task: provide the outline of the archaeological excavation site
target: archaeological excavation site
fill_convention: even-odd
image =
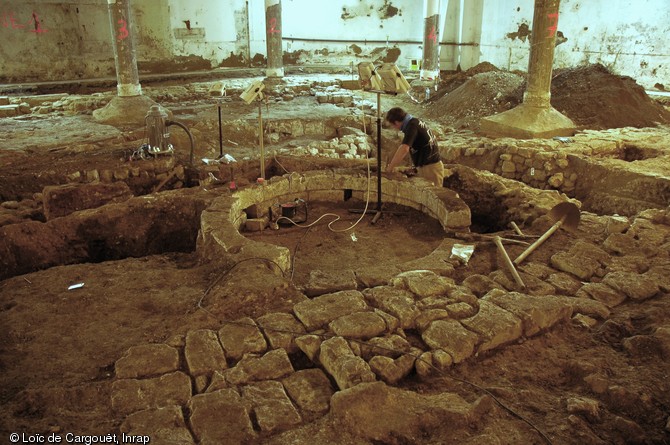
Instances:
[[[670,92],[670,6],[666,0],[359,0],[86,0],[9,0],[1,4],[0,91],[0,443],[149,443],[153,445],[588,445],[670,445]]]

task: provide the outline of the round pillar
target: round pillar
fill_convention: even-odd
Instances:
[[[420,73],[420,80],[436,80],[439,76],[439,0],[424,0],[424,29],[423,48],[422,67]]]
[[[528,70],[528,83],[524,98],[524,103],[530,106],[545,108],[550,107],[550,90],[553,67],[554,54],[558,21],[560,0],[535,0],[535,6],[530,44],[530,52]]]
[[[112,36],[117,78],[117,92],[119,97],[128,97],[137,96],[142,94],[139,79],[134,41],[131,31],[131,18],[129,0],[108,0],[108,5]]]
[[[266,76],[270,78],[273,77],[284,77],[282,39],[281,0],[265,0],[266,26],[267,64]]]

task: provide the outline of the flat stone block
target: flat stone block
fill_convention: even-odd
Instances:
[[[271,313],[258,318],[255,322],[260,326],[269,342],[272,349],[285,349],[290,354],[300,351],[294,339],[306,333],[305,327],[291,314],[287,313]],[[299,333],[298,335],[293,333]]]
[[[269,221],[269,217],[263,217],[259,218],[250,218],[245,221],[245,230],[250,232],[254,232],[263,231],[267,226]]]
[[[214,331],[202,329],[188,332],[185,341],[185,356],[189,371],[192,376],[210,375],[215,371],[220,371],[228,368],[226,357],[216,334]]]
[[[521,320],[513,314],[490,302],[485,300],[480,300],[479,309],[478,313],[472,317],[460,321],[463,325],[471,330],[480,334],[480,338],[483,340],[478,349],[479,352],[487,351],[520,338],[523,332]]]
[[[416,305],[414,297],[409,291],[389,286],[382,286],[364,290],[364,297],[374,306],[394,316],[400,320],[401,327],[406,329],[415,327],[415,320],[420,312]]]
[[[374,312],[365,311],[367,312],[358,312],[342,316],[329,323],[329,327],[336,335],[349,338],[368,339],[380,335],[386,331],[386,322],[381,316]]]
[[[642,301],[650,298],[656,295],[660,291],[659,287],[652,278],[644,274],[639,274],[631,272],[610,272],[604,277],[602,283],[611,287],[621,292],[630,298],[637,301]]]
[[[328,411],[330,404],[330,400],[334,392],[330,381],[326,375],[321,369],[315,368],[297,371],[282,381],[286,390],[291,398],[298,406],[301,410],[309,412],[322,414]]]
[[[309,280],[302,292],[309,297],[313,297],[329,293],[345,290],[355,290],[357,287],[357,281],[353,269],[342,269],[325,271],[321,270],[314,270],[310,271]]]
[[[120,431],[128,435],[138,436],[149,436],[152,443],[171,445],[195,445],[194,439],[185,423],[181,407],[177,405],[146,410],[129,415],[124,421],[120,427]]]
[[[368,364],[361,358],[354,354],[346,340],[341,337],[334,337],[324,341],[321,345],[319,359],[326,370],[335,380],[341,390],[349,388],[364,382],[371,382],[376,380],[375,374],[371,370]]]
[[[433,296],[444,295],[448,295],[449,291],[456,286],[452,279],[440,276],[433,272],[428,270],[412,270],[400,274],[391,280],[391,284],[397,288],[406,290],[416,295],[420,299]]]
[[[200,445],[242,444],[246,443],[255,437],[250,417],[246,405],[236,391],[232,389],[223,389],[213,392],[194,396],[188,403],[188,407],[191,413],[190,422],[193,432]]]
[[[238,360],[248,353],[264,353],[267,349],[267,344],[265,338],[253,319],[246,317],[229,324],[225,324],[219,331],[219,338],[227,356],[234,360]]]
[[[479,336],[467,329],[457,321],[448,319],[446,320],[439,320],[432,322],[428,328],[423,332],[422,337],[428,346],[433,349],[442,349],[450,354],[453,358],[455,363],[459,363],[473,355],[475,351],[475,347],[479,341]]]
[[[564,301],[551,297],[536,297],[514,292],[495,291],[485,296],[482,300],[492,303],[508,311],[523,321],[523,334],[526,336],[531,336],[554,325],[558,322],[568,320],[572,315],[572,307]]]
[[[576,296],[580,298],[592,298],[604,304],[610,308],[615,307],[622,303],[626,300],[626,295],[603,283],[586,283],[577,292]]]
[[[175,371],[179,368],[179,352],[174,348],[165,344],[148,344],[129,348],[125,355],[115,363],[115,367],[116,377],[120,379],[130,379],[160,375]]]
[[[241,385],[256,381],[280,379],[289,375],[294,372],[293,366],[286,352],[280,348],[269,352],[261,357],[248,357],[243,359],[234,367],[223,372],[226,381],[233,385]]]
[[[353,290],[348,290],[324,295],[296,304],[293,309],[295,314],[308,330],[313,330],[324,326],[338,317],[359,311],[367,310],[368,307],[363,296],[360,292]]]
[[[128,414],[146,409],[164,407],[174,405],[185,405],[191,397],[191,380],[187,375],[181,372],[175,372],[155,378],[140,380],[128,379],[118,380],[113,383],[111,399],[113,409],[122,414]]]
[[[242,397],[251,404],[253,412],[260,427],[262,432],[275,432],[285,430],[302,422],[302,418],[287,395],[281,382],[274,381],[257,382],[242,388]]]

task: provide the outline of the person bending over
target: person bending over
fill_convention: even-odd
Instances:
[[[419,176],[428,180],[436,186],[443,187],[444,169],[436,139],[428,126],[422,121],[396,106],[387,111],[386,118],[390,125],[404,133],[403,141],[396,151],[391,161],[387,163],[386,171],[392,173],[396,167],[400,165],[409,152],[413,164],[416,168]]]

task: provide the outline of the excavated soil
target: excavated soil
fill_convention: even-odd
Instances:
[[[642,87],[629,77],[616,75],[599,63],[575,68],[556,70],[553,74],[551,90],[551,105],[570,118],[580,129],[603,129],[627,127],[648,127],[670,123],[670,112],[660,103],[650,98]],[[430,99],[426,107],[425,115],[453,128],[478,130],[481,118],[508,110],[522,102],[526,85],[524,73],[515,73],[500,70],[489,63],[482,63],[467,71],[443,76],[436,92]]]
[[[0,436],[4,444],[11,433],[40,434],[117,434],[123,418],[112,410],[110,398],[115,362],[132,346],[158,342],[179,343],[186,332],[201,328],[218,330],[222,321],[288,310],[303,296],[299,290],[311,270],[374,264],[385,267],[428,254],[445,236],[436,221],[410,209],[396,208],[406,214],[385,213],[375,226],[368,215],[352,233],[332,234],[325,223],[306,229],[290,227],[244,235],[288,247],[294,255],[293,270],[283,276],[268,273],[270,265],[261,260],[229,265],[200,263],[195,252],[169,252],[141,257],[53,267],[0,281]],[[654,342],[631,348],[624,340],[638,336],[647,338],[670,319],[670,294],[661,291],[655,298],[641,302],[629,300],[613,309],[608,321],[589,328],[575,321],[564,322],[549,331],[472,359],[426,379],[412,374],[398,386],[423,395],[455,392],[471,403],[485,395],[496,399],[483,419],[466,430],[452,431],[448,423],[413,436],[400,434],[371,439],[360,438],[353,427],[326,417],[258,442],[272,444],[347,444],[354,445],[463,443],[468,444],[670,444],[670,389],[668,376],[670,353]],[[13,135],[0,144],[0,191],[6,201],[17,200],[7,224],[21,224],[29,220],[44,220],[37,193],[54,178],[68,174],[74,164],[80,169],[113,168],[143,139],[142,128],[120,130],[97,124],[85,115],[66,118],[54,115],[0,121],[0,132]],[[556,106],[585,128],[611,128],[624,125],[643,126],[668,120],[668,112],[655,105],[631,79],[617,77],[595,66],[557,72],[551,96]],[[477,73],[456,88],[467,76],[446,80],[448,94],[434,97],[423,107],[402,98],[384,98],[384,108],[399,104],[442,125],[438,133],[447,134],[448,127],[475,130],[479,118],[510,108],[520,101],[521,75],[499,71]],[[584,220],[575,234],[559,230],[531,258],[536,267],[550,264],[550,256],[580,241],[603,243],[603,228],[593,216]],[[457,282],[473,274],[486,275],[506,267],[492,242],[482,239],[469,263],[455,267]],[[637,262],[641,272],[665,257],[660,252],[630,248],[617,258]],[[355,221],[347,203],[330,206],[322,202],[310,208],[310,218],[333,210],[344,218],[335,227]],[[196,158],[217,154],[215,129],[201,136],[215,145],[196,149]],[[309,115],[317,102],[292,102],[283,111]],[[257,149],[249,142],[238,145],[227,144],[237,157],[254,156]],[[230,115],[253,115],[255,108],[233,102],[225,106]],[[194,105],[179,116],[194,125],[204,116]],[[524,230],[537,236],[549,227],[546,220]],[[574,401],[595,401],[596,411],[574,407]],[[49,139],[48,128],[61,124],[56,140]],[[512,259],[524,249],[518,245],[508,246]],[[254,174],[248,169],[239,185],[248,184]],[[82,288],[68,290],[68,285],[84,283]],[[197,104],[197,97],[181,97]],[[511,236],[511,229],[497,234]]]

